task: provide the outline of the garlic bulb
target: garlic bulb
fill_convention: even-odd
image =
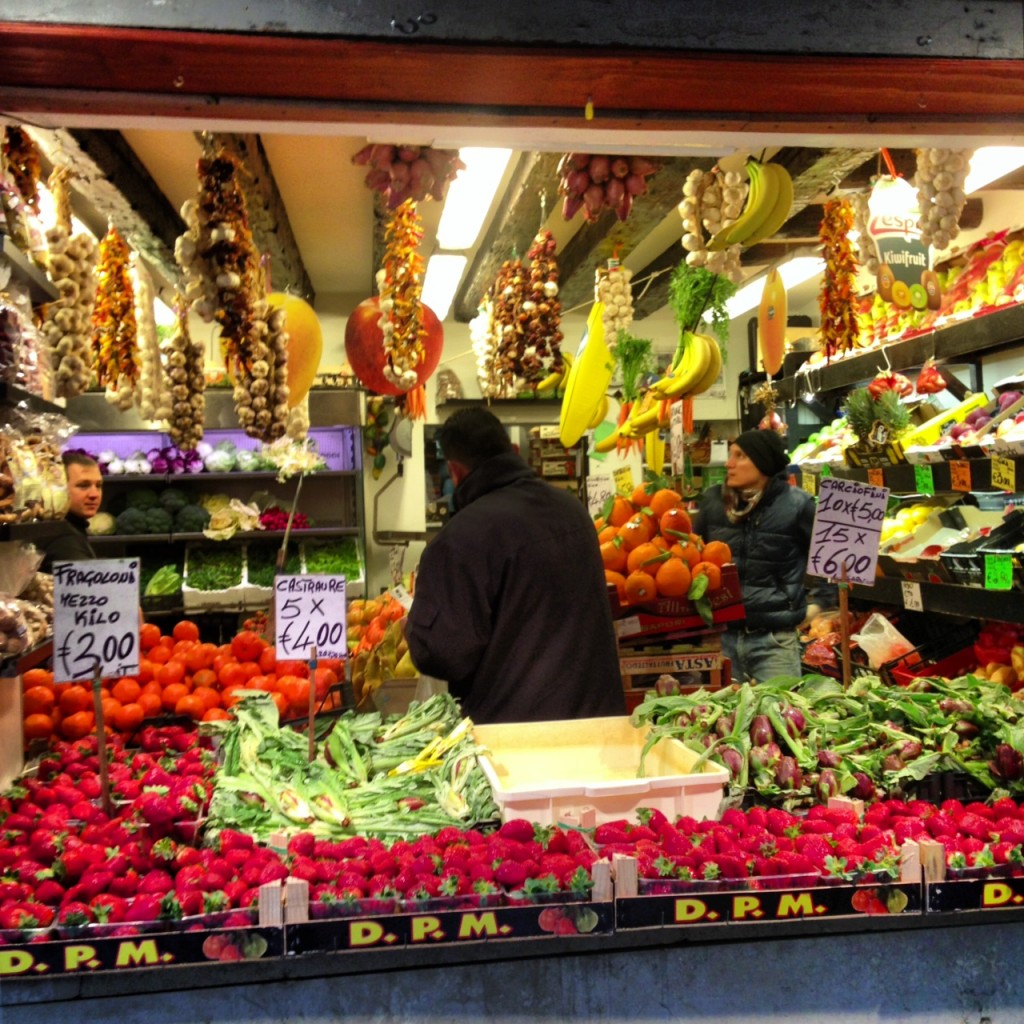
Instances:
[[[741,245],[733,245],[717,252],[708,252],[707,245],[708,240],[722,230],[729,227],[741,215],[749,186],[743,174],[736,171],[723,172],[717,167],[709,171],[695,169],[688,175],[683,187],[683,199],[678,207],[682,222],[682,246],[687,251],[686,261],[689,266],[703,266],[734,281],[742,280],[740,261]]]
[[[969,168],[972,151],[940,148],[917,149],[917,168],[915,176],[920,214],[918,225],[923,243],[941,250],[946,249],[959,234],[959,219],[966,201],[964,185]]]

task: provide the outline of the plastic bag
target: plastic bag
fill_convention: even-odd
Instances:
[[[914,645],[901,634],[886,617],[873,612],[859,632],[850,637],[868,656],[869,665],[876,669],[909,653],[914,650]]]

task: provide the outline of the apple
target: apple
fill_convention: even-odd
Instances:
[[[380,313],[378,296],[361,301],[349,317],[345,329],[345,355],[356,377],[368,390],[381,395],[399,396],[405,393],[384,376],[385,354],[383,343],[383,334],[379,325]],[[421,304],[426,335],[424,339],[424,360],[417,368],[418,385],[423,385],[438,366],[443,348],[443,327],[435,314],[426,304]]]

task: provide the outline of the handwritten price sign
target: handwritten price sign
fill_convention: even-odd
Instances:
[[[115,678],[138,674],[139,666],[139,586],[140,563],[137,558],[54,563],[54,669],[57,682],[81,680],[94,675],[98,667],[100,676]]]
[[[318,658],[343,658],[347,656],[346,577],[342,575],[304,575],[300,576],[278,576],[275,581],[276,653],[278,660],[307,660],[310,655],[310,648],[315,647]]]
[[[830,579],[842,579],[844,567],[848,581],[870,585],[874,582],[880,536],[889,490],[858,482],[831,477],[821,480],[818,502],[809,553],[807,570],[809,574]]]

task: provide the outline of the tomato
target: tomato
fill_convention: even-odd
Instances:
[[[198,686],[192,692],[192,696],[199,698],[202,702],[206,710],[220,706],[221,702],[221,697],[219,691],[209,686]]]
[[[308,662],[291,660],[291,661],[278,662],[276,670],[279,678],[284,675],[293,675],[308,678],[310,673]]]
[[[163,709],[162,701],[160,693],[151,691],[143,691],[135,704],[142,709],[144,718],[154,717],[159,715]],[[133,705],[125,705],[125,707],[130,707]]]
[[[136,679],[129,677],[124,678],[116,681],[111,691],[112,696],[123,704],[135,702],[141,693],[142,688]]]
[[[193,622],[189,620],[181,620],[174,625],[172,632],[173,638],[177,641],[189,640],[194,641],[199,641],[200,633],[198,626]]]
[[[317,698],[322,700],[332,686],[338,683],[338,676],[332,669],[320,666],[318,666],[315,675],[315,685]]]
[[[176,705],[181,698],[189,695],[188,687],[179,682],[172,682],[164,687],[161,696],[161,702],[164,709],[168,711],[174,711]]]
[[[212,721],[222,721],[231,719],[231,714],[222,708],[216,707],[207,709],[201,720],[205,722]]]
[[[232,686],[237,687],[243,684],[247,678],[245,671],[239,663],[232,661],[225,663],[218,672],[218,679],[223,689]]]
[[[271,697],[278,709],[279,716],[283,717],[287,715],[289,710],[289,702],[286,695],[278,691],[271,694]]]
[[[36,685],[26,690],[22,697],[22,713],[27,716],[38,714],[49,716],[56,704],[56,697],[51,686]]]
[[[169,684],[183,682],[186,672],[186,667],[183,661],[176,659],[172,659],[158,669],[155,675],[156,680],[165,687]]]
[[[64,715],[72,715],[78,712],[88,711],[93,705],[92,697],[88,689],[80,684],[73,684],[60,695],[59,704],[61,710]]]
[[[23,691],[38,686],[44,686],[51,689],[54,689],[54,680],[53,673],[49,670],[37,668],[33,668],[28,670],[22,674],[22,681]]]
[[[152,623],[144,623],[140,630],[140,646],[143,651],[149,651],[159,643],[161,639],[161,632],[158,626]]]
[[[192,680],[193,688],[197,689],[201,687],[216,687],[218,683],[218,677],[216,672],[209,668],[202,668],[193,675]]]
[[[202,643],[194,646],[188,651],[185,657],[185,662],[188,669],[193,672],[209,669],[212,665],[217,655],[217,647],[211,643]]]
[[[43,713],[31,713],[26,716],[23,723],[23,731],[25,740],[48,739],[54,731],[54,722],[50,715]]]
[[[78,711],[64,717],[61,722],[60,727],[61,732],[66,739],[79,739],[91,733],[95,727],[95,719],[93,713],[88,711]]]
[[[275,648],[268,644],[261,653],[259,657],[258,662],[260,669],[263,674],[269,674],[275,670],[277,662]]]
[[[177,701],[174,707],[175,714],[181,715],[185,715],[197,721],[201,719],[205,713],[207,709],[203,702],[202,698],[192,694],[186,694]]]
[[[258,662],[261,654],[267,646],[267,642],[256,633],[248,630],[243,630],[236,635],[231,642],[231,651],[240,662]]]
[[[140,726],[146,716],[146,712],[140,703],[125,703],[113,718],[113,725],[118,731],[126,733],[132,732]]]

